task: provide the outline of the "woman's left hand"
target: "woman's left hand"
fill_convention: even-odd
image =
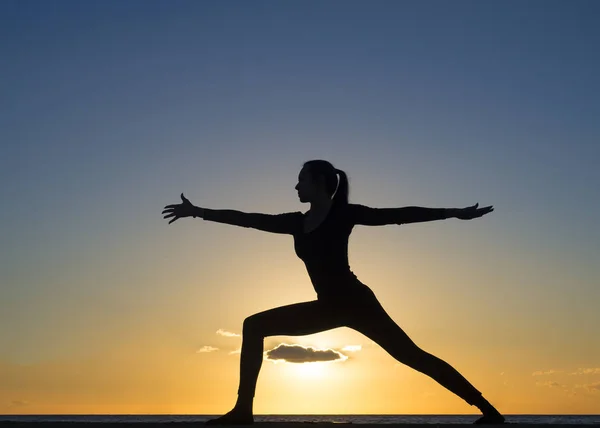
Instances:
[[[480,208],[478,208],[478,204],[460,209],[456,210],[455,217],[462,220],[468,220],[480,217],[488,213],[493,211],[493,206],[489,206]]]

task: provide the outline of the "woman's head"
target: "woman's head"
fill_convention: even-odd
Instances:
[[[312,160],[304,163],[303,167],[298,178],[298,183],[295,188],[298,192],[299,197],[301,202],[311,202],[324,197],[333,198],[334,202],[340,204],[348,204],[348,180],[345,172],[337,169],[329,162],[324,160]]]

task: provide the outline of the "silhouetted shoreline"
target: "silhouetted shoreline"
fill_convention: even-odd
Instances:
[[[124,428],[124,426],[130,426],[134,428],[142,424],[146,428],[188,428],[204,426],[202,422],[94,422],[50,422],[46,421],[36,422],[24,422],[6,421],[0,423],[0,428],[63,428],[88,428],[92,425],[102,425],[102,428]],[[383,424],[368,424],[346,423],[322,422],[258,422],[251,426],[274,428],[297,428],[300,426],[310,425],[312,427],[325,426],[330,427],[334,425],[338,428],[342,428],[346,426],[377,427],[383,426],[388,427],[415,428],[420,427],[453,428],[460,428],[473,427],[473,424],[441,424],[429,423],[415,424],[411,423]],[[570,428],[593,427],[599,427],[600,424],[524,424],[508,423],[515,428],[538,428],[544,426],[549,426],[553,428]]]

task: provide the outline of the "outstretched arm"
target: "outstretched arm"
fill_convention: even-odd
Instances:
[[[293,234],[297,228],[298,222],[298,213],[270,214],[254,213],[247,213],[235,210],[220,210],[201,208],[197,208],[197,216],[207,220],[237,226],[255,229],[268,232],[284,234]]]
[[[362,205],[353,204],[351,207],[354,221],[354,224],[367,225],[377,225],[402,224],[440,220],[451,218],[456,218],[466,220],[476,218],[493,211],[493,206],[478,208],[478,204],[468,207],[460,209],[456,208],[430,208],[414,206],[395,208],[374,208]]]
[[[252,228],[268,232],[287,234],[293,234],[298,227],[299,221],[298,213],[289,213],[273,215],[269,214],[249,213],[233,210],[218,210],[196,207],[181,193],[182,204],[167,205],[162,213],[165,214],[164,219],[173,218],[169,221],[169,225],[180,218],[189,217],[199,217],[203,219],[242,227]]]

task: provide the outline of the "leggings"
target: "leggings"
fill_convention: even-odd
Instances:
[[[243,323],[243,338],[240,363],[240,380],[237,400],[248,403],[253,401],[257,381],[263,358],[263,339],[269,336],[297,336],[313,334],[340,327],[349,327],[361,333],[379,345],[398,361],[418,371],[427,375],[471,405],[478,403],[482,394],[456,370],[446,362],[418,347],[409,337],[391,318],[385,311],[371,290],[365,286],[360,292],[344,298],[318,300],[288,305],[268,310],[249,316]]]

